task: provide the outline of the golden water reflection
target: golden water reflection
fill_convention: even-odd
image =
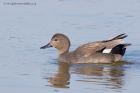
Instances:
[[[92,83],[96,85],[102,85],[108,88],[113,89],[122,89],[122,88],[124,84],[125,71],[123,65],[125,64],[81,64],[83,65],[80,64],[76,65],[73,67],[73,73],[76,74],[82,75],[80,76],[84,78],[80,78],[80,79],[76,81]]]
[[[70,85],[70,74],[76,74],[76,76],[80,78],[76,79],[78,80],[72,81],[71,82],[84,82],[86,86],[87,85],[89,84],[87,83],[93,83],[93,87],[95,85],[101,85],[107,87],[105,88],[116,89],[122,89],[122,88],[124,84],[124,79],[125,75],[124,64],[73,64],[71,65],[67,63],[60,62],[58,66],[57,72],[52,76],[48,79],[50,84],[52,84],[50,85],[54,87],[65,88],[69,88]],[[71,77],[71,80],[73,80],[73,77]]]
[[[49,81],[52,85],[54,87],[65,88],[69,88],[68,85],[69,85],[69,81],[70,77],[69,68],[70,64],[62,62],[59,62],[59,66],[57,71],[56,74],[52,75],[54,76],[49,77]]]

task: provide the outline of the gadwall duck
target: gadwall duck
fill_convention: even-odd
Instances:
[[[79,63],[110,63],[118,61],[121,61],[124,54],[127,46],[131,45],[132,44],[123,43],[123,39],[128,36],[125,34],[121,34],[111,39],[107,40],[92,42],[85,44],[82,45],[78,47],[75,51],[69,52],[69,49],[71,44],[69,38],[65,35],[61,33],[56,33],[51,39],[51,41],[46,45],[41,47],[40,49],[44,49],[46,48],[53,47],[57,49],[59,53],[59,56],[58,61],[62,62]]]

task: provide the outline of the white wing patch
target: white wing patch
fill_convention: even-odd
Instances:
[[[105,49],[104,48],[103,53],[110,53],[112,49]]]

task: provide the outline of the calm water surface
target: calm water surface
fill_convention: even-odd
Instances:
[[[140,44],[139,40],[140,20],[140,0],[74,0],[31,0],[31,3],[36,1],[36,5],[5,5],[6,0],[1,0],[0,3],[0,55],[0,92],[3,93],[135,93],[139,90],[140,82]],[[56,49],[50,48],[51,49],[42,50],[38,49],[44,44],[48,43],[52,35],[58,32],[64,33],[69,36],[71,40],[72,45],[70,50],[73,50],[80,45],[87,42],[112,38],[116,35],[123,33],[127,33],[129,36],[125,40],[125,41],[133,44],[129,47],[124,58],[127,62],[121,62],[117,64],[75,64],[57,63],[57,53]],[[19,2],[19,0],[12,0],[16,2]],[[12,2],[11,0],[7,2]]]

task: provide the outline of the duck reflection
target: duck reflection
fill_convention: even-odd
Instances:
[[[81,78],[77,78],[79,79],[74,82],[83,82],[88,85],[88,83],[92,83],[96,85],[100,85],[110,89],[115,89],[119,90],[123,88],[124,83],[125,71],[124,66],[124,62],[120,62],[119,64],[119,62],[114,64],[69,64],[65,62],[59,62],[58,68],[56,73],[52,76],[49,79],[48,77],[49,83],[50,83],[52,87],[63,88],[69,88],[70,81],[69,83],[70,77],[70,73],[71,71],[71,74],[77,74],[76,76],[80,77]],[[71,69],[69,69],[70,67]],[[72,70],[70,71],[68,70]]]
[[[49,81],[53,87],[67,88],[69,88],[69,85],[68,87],[69,83],[70,76],[69,71],[69,65],[71,65],[65,62],[59,62],[59,66],[56,74],[49,78]]]
[[[81,78],[79,78],[81,79],[76,81],[85,82],[93,82],[94,84],[101,85],[106,85],[104,86],[112,89],[121,89],[123,87],[124,83],[124,77],[125,75],[124,70],[124,66],[123,64],[119,64],[122,62],[115,64],[81,64],[73,65],[73,73],[82,75],[86,75],[86,79],[85,77]]]

